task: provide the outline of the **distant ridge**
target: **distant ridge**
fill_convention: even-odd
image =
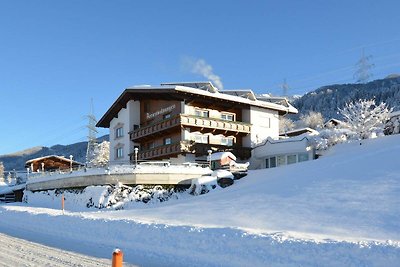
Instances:
[[[306,114],[311,111],[320,112],[326,120],[331,118],[342,119],[341,115],[338,112],[338,108],[343,108],[346,103],[360,99],[375,99],[377,103],[384,102],[395,111],[400,110],[400,75],[393,74],[388,78],[376,80],[363,84],[340,84],[324,86],[312,92],[306,94],[299,98],[293,100],[292,104],[299,110],[299,114],[291,116],[294,119],[298,119],[301,114]]]
[[[87,142],[79,142],[74,144],[64,145],[56,145],[49,147],[43,147],[39,146],[30,148],[20,151],[0,156],[0,161],[3,162],[6,171],[14,170],[25,170],[24,166],[26,161],[34,158],[41,157],[49,155],[55,155],[69,157],[69,155],[73,155],[76,161],[84,163],[86,159],[86,154]],[[98,142],[109,140],[109,135],[104,135],[104,136],[97,138]]]

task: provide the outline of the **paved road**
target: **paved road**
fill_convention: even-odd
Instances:
[[[62,267],[69,266],[80,266],[84,267],[101,266],[111,267],[111,259],[104,259],[91,257],[76,253],[61,250],[13,237],[0,233],[0,266],[14,267],[27,266],[25,267],[40,266]]]

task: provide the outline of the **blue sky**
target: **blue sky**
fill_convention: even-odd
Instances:
[[[0,109],[1,116],[0,155],[35,146],[49,146],[86,140],[85,115],[90,111],[90,98],[94,100],[94,113],[98,119],[126,87],[139,84],[157,85],[162,82],[206,80],[201,74],[195,73],[189,63],[200,61],[212,68],[212,72],[219,77],[225,89],[250,88],[259,93],[281,94],[280,84],[287,78],[290,94],[302,94],[328,84],[353,82],[354,67],[364,47],[366,55],[373,55],[371,62],[376,65],[372,70],[373,78],[382,78],[391,73],[400,73],[400,1],[207,1],[135,1],[131,0],[53,1],[3,1],[0,4]],[[108,132],[102,129],[101,134]]]

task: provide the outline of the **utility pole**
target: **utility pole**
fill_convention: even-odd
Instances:
[[[356,64],[357,71],[354,73],[354,79],[355,77],[357,83],[364,83],[368,82],[369,78],[373,77],[372,76],[372,74],[370,71],[373,66],[375,65],[369,62],[372,57],[373,56],[365,56],[365,52],[363,48],[362,53],[362,55],[358,62]]]
[[[94,156],[95,148],[97,144],[96,134],[98,133],[98,132],[95,125],[96,125],[97,121],[93,113],[93,99],[91,99],[91,106],[90,113],[91,114],[87,115],[88,121],[88,125],[86,126],[88,129],[88,140],[86,156],[86,166],[90,166],[89,165],[92,160]]]

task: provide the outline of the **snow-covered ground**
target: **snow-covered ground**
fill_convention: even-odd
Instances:
[[[380,138],[347,144],[337,145],[320,159],[278,168],[253,171],[230,187],[216,189],[205,195],[193,196],[186,194],[165,202],[132,203],[123,210],[91,209],[85,210],[67,199],[65,215],[59,210],[61,200],[53,194],[44,208],[40,197],[29,204],[14,204],[0,205],[0,231],[61,248],[104,258],[117,246],[124,251],[126,261],[145,266],[347,266],[397,266],[400,261],[400,141],[400,135]]]

